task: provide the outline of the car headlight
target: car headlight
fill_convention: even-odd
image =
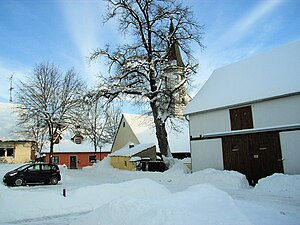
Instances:
[[[13,176],[17,174],[17,172],[13,172],[15,173],[10,173],[9,176]]]

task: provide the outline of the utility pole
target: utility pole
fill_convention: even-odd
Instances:
[[[12,97],[13,83],[13,78],[14,72],[10,77],[10,86],[9,90],[10,94],[9,102],[12,103]]]

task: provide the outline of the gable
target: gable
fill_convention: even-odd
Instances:
[[[143,115],[139,114],[123,114],[122,119],[119,126],[113,146],[112,151],[113,152],[125,146],[128,142],[132,142],[138,144],[142,144],[155,143],[157,151],[159,150],[158,143],[156,136],[155,128],[153,118],[152,116]],[[167,122],[166,127],[168,135],[168,139],[170,147],[171,152],[190,152],[189,138],[189,134],[188,125],[187,121],[173,120],[173,123]],[[179,132],[174,129],[174,122],[176,127]],[[129,127],[123,127],[123,123],[125,120],[125,126]]]
[[[120,149],[125,146],[128,142],[130,142],[138,144],[140,143],[137,137],[136,136],[135,132],[133,132],[131,125],[130,127],[130,122],[132,121],[127,121],[129,120],[125,118],[125,114],[123,114],[115,137],[114,140],[112,147],[111,152],[114,152]]]
[[[261,54],[232,64],[222,68],[215,70],[211,76],[189,104],[186,106],[185,114],[189,114],[213,110],[221,108],[230,107],[266,99],[300,93],[300,68],[299,64],[300,60],[300,41],[296,41]]]

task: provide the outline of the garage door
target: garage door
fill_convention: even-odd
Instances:
[[[280,145],[279,134],[278,132],[271,132],[267,133],[262,133],[252,134],[233,136],[223,137],[222,139],[223,157],[224,169],[229,170],[234,170],[245,174],[250,184],[255,185],[259,179],[273,174],[274,173],[282,173],[283,171],[282,157]]]

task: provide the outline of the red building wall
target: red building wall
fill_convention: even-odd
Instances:
[[[95,154],[95,152],[83,152],[85,153],[79,152],[73,152],[67,153],[63,152],[65,153],[55,153],[54,152],[53,157],[58,156],[59,158],[59,162],[57,163],[61,165],[65,164],[68,168],[80,168],[93,165],[93,163],[90,163],[89,160],[89,156],[94,156]],[[109,152],[97,152],[96,155],[96,160],[101,160],[109,154]],[[46,161],[48,164],[49,160],[49,153],[46,153]],[[71,156],[74,160],[76,156],[76,162],[71,163]]]

